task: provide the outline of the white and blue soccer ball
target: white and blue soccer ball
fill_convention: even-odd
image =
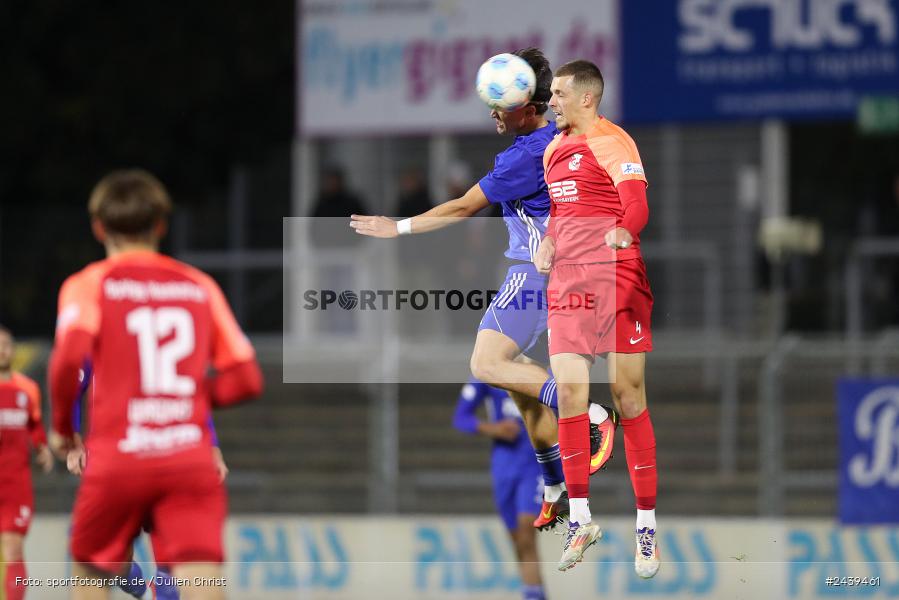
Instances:
[[[503,111],[512,111],[520,108],[530,102],[536,88],[536,77],[534,71],[526,61],[520,57],[509,53],[503,53],[492,57],[483,63],[477,72],[476,89],[481,99],[492,109]]]

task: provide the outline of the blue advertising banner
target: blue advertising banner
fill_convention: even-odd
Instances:
[[[899,379],[888,380],[843,379],[838,384],[838,416],[840,431],[840,474],[839,509],[841,522],[848,524],[899,523]]]
[[[899,94],[899,5],[896,0],[727,0],[622,0],[622,110],[625,121],[637,122],[777,118],[853,118],[862,97]]]

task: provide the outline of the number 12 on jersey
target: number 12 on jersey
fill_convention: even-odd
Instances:
[[[181,396],[192,396],[196,390],[196,383],[192,377],[177,374],[177,363],[188,356],[195,350],[195,330],[193,318],[189,311],[180,307],[142,307],[130,311],[126,316],[127,331],[136,336],[137,340],[140,369],[141,386],[143,394],[152,395],[159,394]],[[172,337],[163,343],[161,341],[174,333]]]

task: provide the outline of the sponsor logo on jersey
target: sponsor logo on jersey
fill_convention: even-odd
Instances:
[[[569,170],[574,171],[578,170],[580,166],[581,160],[583,157],[583,155],[579,153],[575,153],[572,157],[568,164]]]
[[[179,450],[196,445],[202,440],[202,430],[197,424],[183,424],[168,427],[156,428],[143,427],[138,425],[129,425],[125,439],[120,440],[118,444],[119,451],[123,453],[165,453]]]
[[[28,419],[28,414],[26,410],[18,408],[13,409],[0,409],[0,427],[21,429],[26,426]]]
[[[644,169],[640,163],[622,163],[621,166],[622,173],[625,175],[644,175]]]
[[[200,286],[190,281],[141,281],[129,279],[107,279],[104,283],[103,289],[105,297],[111,300],[125,300],[135,302],[162,301],[184,301],[205,302],[207,298],[205,290]]]
[[[550,195],[553,201],[561,203],[576,202],[578,198],[577,182],[573,180],[564,180],[566,181],[554,182],[548,185]]]

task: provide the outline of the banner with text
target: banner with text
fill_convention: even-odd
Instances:
[[[854,118],[862,97],[899,94],[899,4],[890,0],[699,0],[630,0],[622,3],[622,53],[623,111],[625,120],[646,122],[780,117],[785,118]]]
[[[840,485],[839,502],[840,518],[845,523],[899,523],[899,379],[868,380],[864,379],[843,379],[838,384],[838,409],[840,432]]]
[[[538,0],[407,0],[385,2],[373,0],[301,0],[300,5],[297,109],[299,134],[315,136],[374,134],[432,133],[436,131],[490,131],[489,110],[475,94],[475,77],[481,62],[493,55],[531,46],[542,47],[553,68],[576,57],[592,60],[601,67],[607,84],[602,111],[613,119],[618,113],[618,33],[617,0],[574,0],[550,5]]]
[[[605,535],[575,570],[560,574],[555,568],[561,550],[558,536],[538,534],[540,558],[548,596],[556,598],[662,598],[669,600],[741,598],[814,599],[838,596],[899,598],[899,529],[887,527],[841,528],[826,520],[698,519],[667,517],[660,525],[661,570],[653,580],[638,579],[633,570],[634,539],[632,518],[601,519]],[[228,597],[246,600],[269,599],[374,600],[499,600],[516,596],[521,583],[510,538],[498,519],[489,517],[261,517],[243,516],[230,519],[226,532],[228,559],[222,583]],[[66,554],[67,518],[38,517],[25,547],[33,585],[28,597],[45,599],[64,598],[69,594],[64,578],[72,574]],[[149,578],[155,573],[145,538],[136,544],[135,555]]]

